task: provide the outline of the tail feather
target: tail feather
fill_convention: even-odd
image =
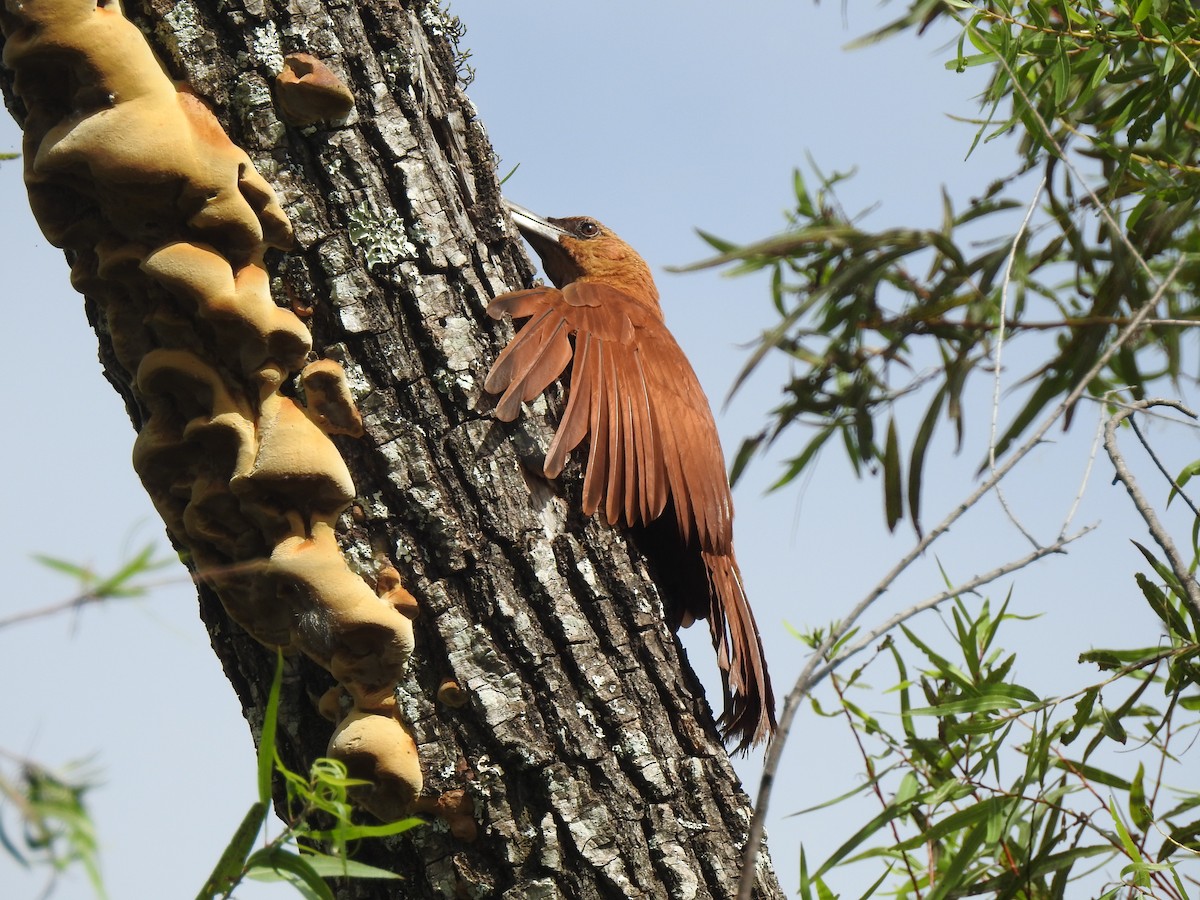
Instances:
[[[723,679],[725,709],[718,722],[725,739],[738,741],[734,750],[742,753],[751,745],[767,740],[776,729],[775,700],[759,632],[745,592],[739,568],[732,554],[720,554],[703,551],[702,556],[711,584],[711,607],[708,619]]]

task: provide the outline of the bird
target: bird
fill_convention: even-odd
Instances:
[[[673,561],[659,568],[681,597],[680,625],[707,618],[721,672],[724,709],[718,722],[724,739],[741,752],[770,738],[776,726],[774,697],[760,636],[734,553],[732,497],[715,420],[696,373],[666,324],[651,270],[643,258],[614,232],[591,217],[543,218],[505,199],[503,203],[520,233],[537,253],[552,286],[543,285],[498,295],[487,305],[487,314],[498,321],[506,315],[522,324],[492,364],[483,384],[486,392],[499,396],[493,413],[500,421],[515,421],[523,404],[537,398],[570,367],[566,404],[542,467],[548,480],[560,476],[572,451],[587,439],[582,501],[584,515],[601,512],[610,526],[625,526],[640,534],[639,548],[654,547],[651,558],[673,543]]]

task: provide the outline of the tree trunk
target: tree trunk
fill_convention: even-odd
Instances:
[[[532,270],[501,216],[491,146],[458,82],[453,41],[458,24],[434,3],[238,0],[223,3],[129,2],[124,12],[148,38],[169,72],[205,101],[278,194],[297,236],[291,251],[266,255],[273,297],[307,318],[316,355],[342,363],[362,418],[362,437],[333,436],[353,478],[355,499],[338,521],[338,544],[353,569],[373,584],[392,565],[419,606],[413,651],[396,695],[397,717],[415,740],[427,798],[468,797],[467,816],[438,818],[402,838],[362,843],[355,856],[403,874],[404,883],[358,882],[338,888],[344,897],[733,897],[750,810],[718,738],[709,706],[671,631],[646,565],[620,534],[578,513],[578,466],[569,469],[564,485],[546,483],[539,470],[551,434],[543,401],[513,426],[495,422],[481,378],[507,336],[482,313],[491,296],[527,284]],[[213,644],[257,734],[274,655],[231,618],[204,569],[211,561],[191,556],[201,578],[200,605]],[[338,124],[284,125],[273,102],[273,83],[286,53],[306,52],[326,62],[356,98],[356,110]],[[327,750],[332,728],[316,705],[335,679],[306,653],[290,657],[279,734],[281,754],[299,771]],[[109,379],[121,393],[140,432],[150,416],[145,396],[112,336],[114,297],[99,294],[77,275]],[[33,129],[28,100],[14,97],[12,72],[3,72],[5,98],[18,119]],[[762,862],[758,897],[782,897],[769,865]],[[27,0],[26,7],[79,4],[82,0]],[[184,552],[199,553],[174,526],[171,537]]]

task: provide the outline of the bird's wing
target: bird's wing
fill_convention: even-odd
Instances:
[[[488,306],[489,315],[529,319],[497,359],[484,383],[488,392],[502,393],[496,415],[506,421],[516,417],[520,403],[537,397],[563,370],[572,357],[568,334],[575,338],[568,403],[544,464],[547,477],[557,477],[571,451],[588,436],[589,444],[582,504],[587,515],[601,508],[610,524],[649,522],[662,512],[669,497],[674,498],[679,527],[685,543],[694,532],[703,550],[729,553],[732,536],[732,504],[715,422],[696,375],[657,311],[611,285],[577,281],[560,290],[543,287],[501,296]]]
[[[487,308],[488,315],[499,320],[506,312],[516,320],[530,318],[530,322],[520,329],[495,361],[485,379],[484,388],[491,393],[502,393],[495,415],[503,421],[513,421],[519,413],[521,403],[535,399],[564,371],[572,356],[568,324],[561,312],[561,293],[555,288],[541,287],[506,294],[494,299]]]

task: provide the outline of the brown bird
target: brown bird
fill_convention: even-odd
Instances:
[[[537,252],[554,287],[542,286],[498,296],[487,306],[490,317],[527,320],[494,363],[485,380],[485,390],[501,395],[495,413],[503,422],[516,419],[522,402],[534,400],[571,365],[567,404],[543,466],[546,477],[555,479],[561,472],[571,451],[588,437],[582,507],[587,515],[602,509],[609,525],[623,524],[642,532],[642,547],[675,544],[676,562],[661,570],[681,595],[683,625],[707,617],[722,674],[725,706],[720,722],[726,740],[737,740],[737,751],[768,738],[775,728],[774,699],[759,634],[732,547],[733,504],[715,421],[695,372],[667,328],[648,264],[627,244],[595,219],[580,217],[543,219],[505,200],[519,230]],[[676,527],[662,534],[672,508]]]

